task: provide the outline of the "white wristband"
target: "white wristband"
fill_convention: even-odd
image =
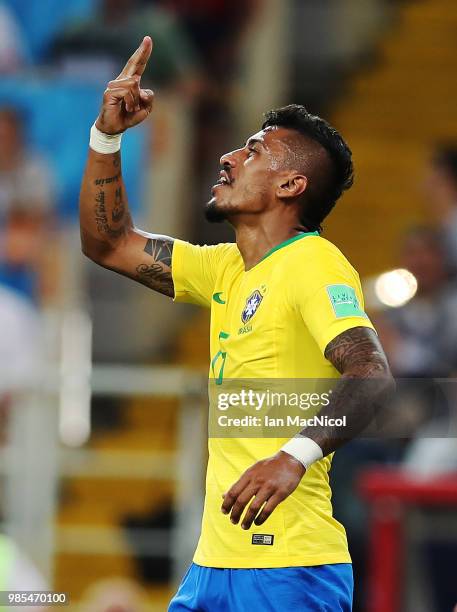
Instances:
[[[118,134],[112,135],[101,132],[94,123],[90,131],[90,139],[89,146],[96,152],[104,154],[111,154],[120,150],[121,144],[122,134]]]
[[[289,440],[280,450],[289,454],[299,461],[306,469],[313,463],[323,458],[323,454],[322,450],[316,442],[309,438],[301,436],[297,436]]]

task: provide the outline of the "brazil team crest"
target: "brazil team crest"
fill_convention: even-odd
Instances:
[[[253,317],[257,310],[260,304],[263,299],[263,297],[259,290],[256,289],[247,299],[245,307],[242,312],[241,317],[244,324],[245,324]]]

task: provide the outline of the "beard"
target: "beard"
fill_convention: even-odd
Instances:
[[[211,223],[220,223],[224,222],[227,218],[226,213],[218,207],[216,199],[214,197],[206,204],[204,214],[207,221]]]

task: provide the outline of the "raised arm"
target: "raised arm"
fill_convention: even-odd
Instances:
[[[134,227],[129,211],[127,196],[121,170],[120,134],[145,120],[151,112],[153,104],[153,91],[140,88],[140,80],[152,50],[152,40],[146,36],[118,77],[109,83],[104,93],[102,106],[91,135],[91,144],[80,191],[80,221],[82,249],[85,255],[102,266],[120,273],[170,297],[175,296],[171,272],[172,238],[155,234],[149,234]]]

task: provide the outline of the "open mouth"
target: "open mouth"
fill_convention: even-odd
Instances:
[[[230,186],[231,183],[230,182],[226,177],[222,177],[214,186],[216,187],[219,186]]]
[[[229,175],[227,171],[223,170],[220,173],[220,177],[218,181],[213,187],[212,189],[214,189],[222,187],[231,186],[234,181],[233,180]]]
[[[220,173],[220,177],[218,183],[217,181],[216,185],[230,185],[233,181],[226,170],[222,170]]]

